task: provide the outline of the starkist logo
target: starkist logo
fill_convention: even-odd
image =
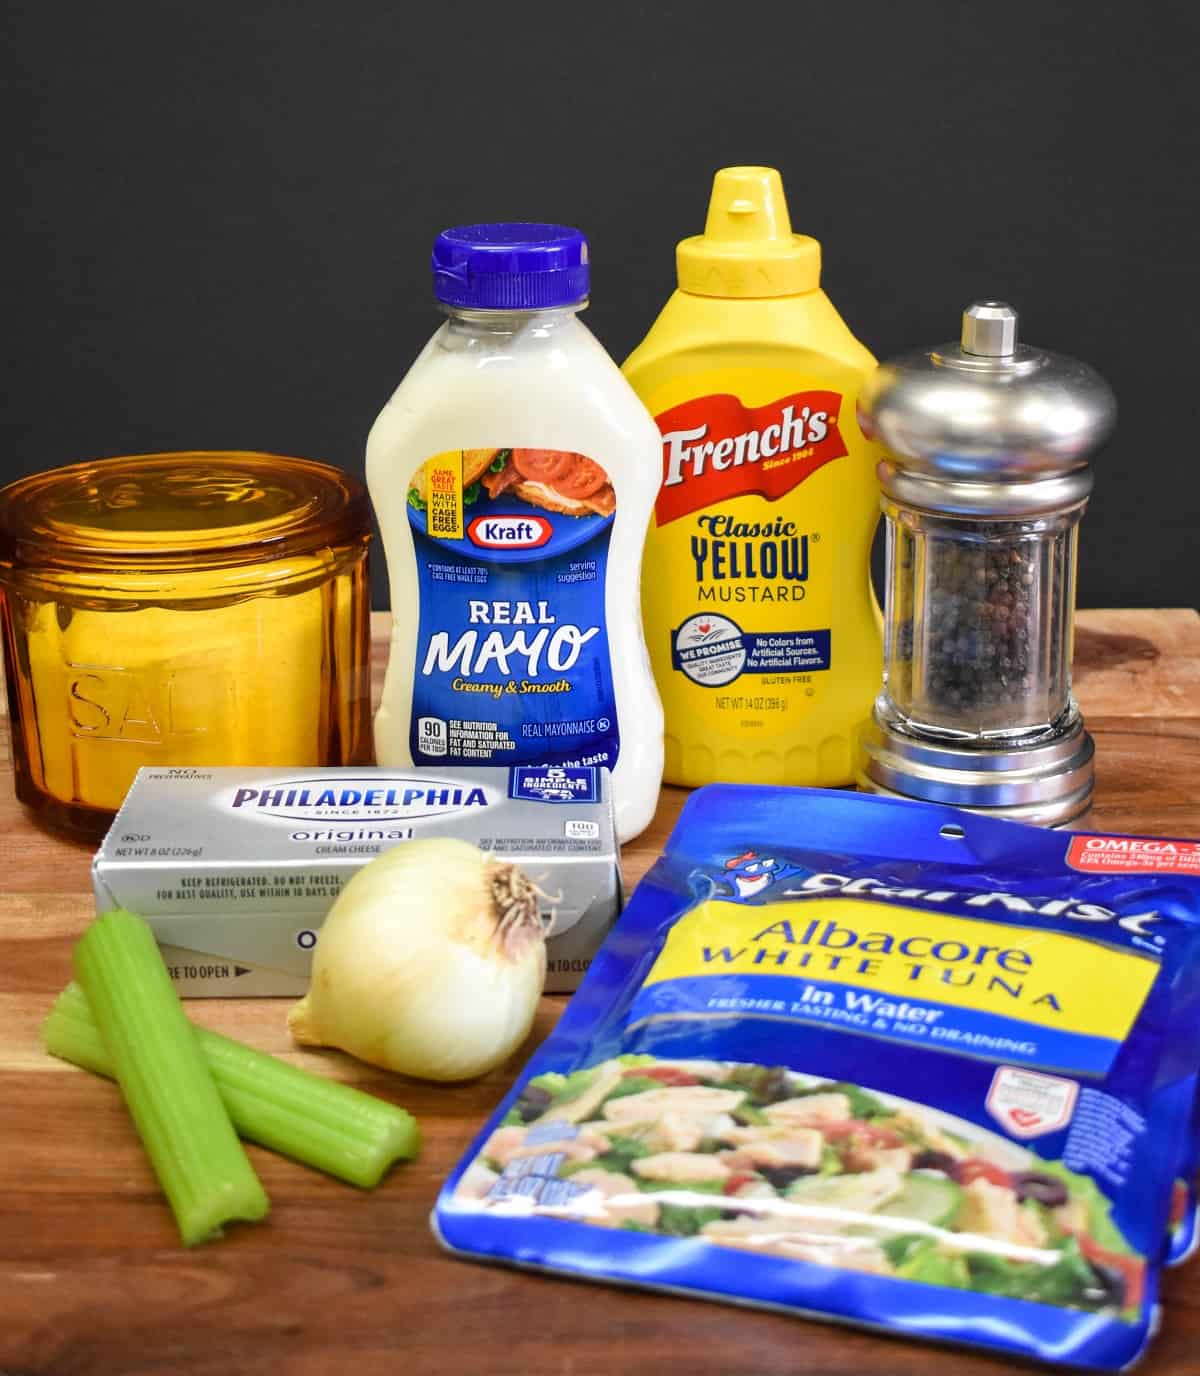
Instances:
[[[689,401],[656,417],[663,436],[663,483],[654,509],[659,527],[690,513],[750,492],[774,501],[788,493],[820,467],[848,453],[837,426],[841,398],[836,392],[814,390],[785,397],[757,408],[746,407],[735,395],[714,395]]]
[[[933,905],[959,901],[965,906],[976,909],[997,908],[1006,914],[1049,917],[1087,923],[1115,922],[1118,928],[1144,938],[1159,918],[1156,911],[1119,915],[1113,910],[1098,903],[1071,898],[1037,899],[1001,891],[969,891],[890,886],[872,877],[852,878],[832,873],[818,873],[809,877],[796,889],[785,890],[785,896],[817,893],[850,895],[872,900],[889,899]]]

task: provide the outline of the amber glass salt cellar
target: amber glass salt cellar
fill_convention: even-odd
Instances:
[[[878,368],[859,400],[862,428],[882,442],[886,457],[878,466],[887,533],[884,682],[867,738],[868,762],[862,784],[876,791],[935,801],[1045,825],[1061,825],[1087,810],[1093,790],[1094,748],[1071,692],[1077,532],[1093,483],[1087,455],[1111,432],[1116,402],[1103,379],[1081,362],[1018,344],[1016,312],[1001,302],[981,302],[964,312],[961,343],[907,354]]]
[[[368,506],[362,484],[333,468],[306,460],[240,452],[149,455],[79,464],[26,478],[0,491],[0,602],[18,797],[49,825],[86,838],[102,837],[139,767],[355,765],[369,760],[369,592],[367,580]]]

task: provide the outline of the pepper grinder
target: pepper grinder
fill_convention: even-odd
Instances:
[[[1092,369],[1074,359],[1018,344],[1016,311],[1004,303],[985,300],[965,310],[960,344],[909,353],[883,364],[868,381],[859,400],[860,424],[886,451],[877,468],[886,527],[884,681],[866,738],[867,764],[859,785],[876,792],[933,801],[1047,826],[1064,825],[1088,809],[1094,786],[1094,747],[1071,693],[1077,531],[1094,482],[1087,455],[1110,434],[1117,410],[1111,389]]]

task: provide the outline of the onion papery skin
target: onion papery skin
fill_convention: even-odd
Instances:
[[[376,1066],[423,1079],[449,1082],[477,1077],[505,1061],[524,1041],[532,1027],[545,977],[545,943],[534,903],[532,919],[510,911],[510,921],[503,925],[496,901],[496,889],[506,889],[509,870],[468,843],[449,837],[406,842],[369,863],[353,877],[336,901],[321,930],[314,956],[309,994],[289,1012],[288,1024],[298,1044],[336,1047]]]

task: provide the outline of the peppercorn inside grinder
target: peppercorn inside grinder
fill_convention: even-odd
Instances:
[[[868,381],[859,400],[860,424],[886,451],[878,469],[886,526],[884,682],[866,738],[867,761],[860,785],[875,792],[934,801],[1048,826],[1065,824],[1088,809],[1094,782],[1094,747],[1071,693],[1077,531],[1093,482],[1087,455],[1109,435],[1117,414],[1112,390],[1092,369],[1073,359],[1017,344],[1017,313],[1001,302],[980,302],[964,311],[961,344],[910,353],[882,365]]]

